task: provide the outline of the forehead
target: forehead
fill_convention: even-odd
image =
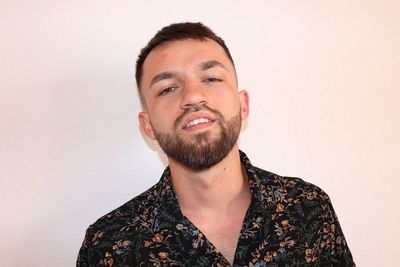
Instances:
[[[162,44],[153,49],[146,59],[143,65],[143,74],[142,78],[143,86],[148,85],[149,80],[155,75],[162,72],[169,71],[182,72],[192,70],[195,65],[201,62],[215,60],[223,64],[228,69],[234,71],[234,68],[224,49],[216,42],[210,39],[207,39],[203,41],[191,39],[184,39],[186,40],[171,41]]]

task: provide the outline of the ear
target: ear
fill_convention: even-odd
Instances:
[[[240,105],[242,120],[244,120],[248,118],[249,112],[249,95],[247,91],[245,90],[243,90],[239,92]]]
[[[156,140],[155,135],[147,112],[140,112],[138,116],[138,117],[142,131],[151,139]]]

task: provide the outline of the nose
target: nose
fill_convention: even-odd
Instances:
[[[200,86],[194,82],[186,82],[183,91],[180,106],[183,109],[187,109],[192,107],[195,106],[206,104],[208,100],[207,96]]]

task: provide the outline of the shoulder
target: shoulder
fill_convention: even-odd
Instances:
[[[296,250],[300,251],[307,263],[320,266],[353,266],[354,262],[328,194],[318,186],[300,178],[283,176],[279,175],[254,167],[253,172],[259,182],[257,195],[260,196],[262,206],[267,213],[268,219],[274,227],[278,239],[282,237],[289,238],[286,240],[292,240],[296,245]]]
[[[255,178],[249,183],[254,183],[253,186],[254,196],[260,200],[264,208],[268,210],[273,210],[279,214],[284,214],[289,215],[294,218],[299,222],[307,223],[311,220],[312,221],[336,217],[328,194],[318,186],[314,184],[297,177],[282,176],[253,166],[252,170]]]
[[[107,234],[107,236],[111,236],[119,231],[131,231],[141,226],[141,223],[151,221],[152,216],[154,210],[158,205],[158,201],[159,195],[157,189],[157,184],[115,209],[101,217],[88,227],[87,233],[96,236],[101,236]]]
[[[259,186],[265,188],[273,189],[277,190],[281,192],[285,192],[290,191],[292,197],[293,196],[298,194],[302,194],[306,192],[314,192],[319,195],[320,195],[325,199],[329,199],[329,198],[325,191],[318,186],[303,179],[298,177],[282,176],[253,166],[252,170],[256,178],[259,182]]]
[[[138,256],[136,252],[136,245],[140,243],[144,236],[150,235],[152,222],[154,219],[154,209],[157,207],[159,199],[158,189],[159,183],[117,208],[98,219],[98,220],[88,227],[84,240],[79,252],[77,262],[77,266],[94,266],[98,264],[107,266],[116,265],[128,262],[134,265]],[[113,257],[114,254],[119,255],[121,259]]]

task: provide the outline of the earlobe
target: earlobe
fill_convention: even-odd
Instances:
[[[249,114],[249,95],[247,91],[245,90],[243,90],[239,92],[240,104],[241,113],[242,119],[243,120],[247,119],[247,118]]]
[[[140,112],[138,116],[139,121],[142,131],[150,138],[154,140],[156,139],[153,131],[152,126],[150,122],[149,117],[147,112]]]

